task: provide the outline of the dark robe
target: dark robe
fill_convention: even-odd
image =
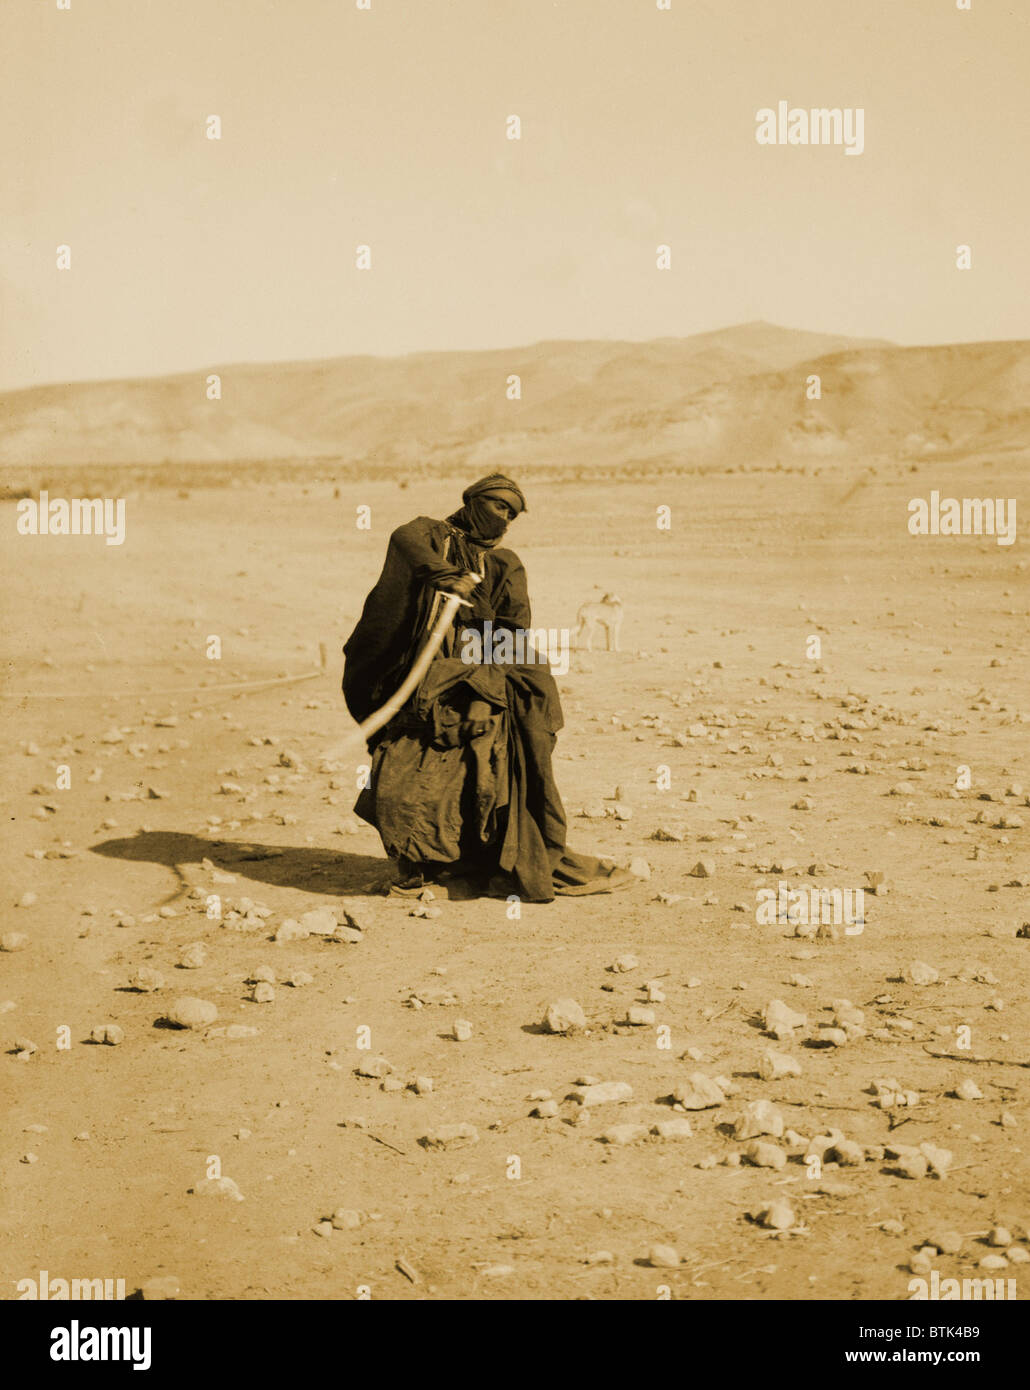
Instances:
[[[399,688],[429,630],[437,584],[472,569],[484,575],[467,608],[463,608],[418,690],[396,716],[373,738],[370,783],[359,795],[354,812],[378,829],[388,855],[431,865],[459,863],[511,875],[520,896],[528,901],[552,901],[556,891],[574,893],[610,872],[610,866],[566,850],[566,820],[550,762],[563,719],[558,691],[547,661],[473,665],[461,660],[463,628],[481,631],[487,618],[498,628],[529,630],[532,625],[525,570],[512,550],[480,547],[452,523],[420,516],[391,534],[383,570],[344,649],[343,693],[354,720],[363,721]]]

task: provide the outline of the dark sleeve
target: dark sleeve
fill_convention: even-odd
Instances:
[[[409,567],[416,581],[420,583],[433,583],[456,577],[464,572],[463,568],[454,566],[430,545],[429,528],[432,524],[430,519],[420,517],[396,529],[390,537],[390,544]]]
[[[499,593],[496,604],[495,621],[506,625],[513,629],[521,628],[528,630],[532,626],[528,584],[525,568],[514,554]]]

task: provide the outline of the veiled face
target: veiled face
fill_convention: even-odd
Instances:
[[[514,508],[503,499],[484,494],[479,500],[493,514],[509,522],[514,519],[517,514]]]

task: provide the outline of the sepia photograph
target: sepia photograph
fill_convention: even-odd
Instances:
[[[745,1316],[760,1342],[814,1313],[825,1365],[968,1362],[1001,1369],[1018,1333],[1003,1304],[1030,1298],[1030,529],[1030,7],[1005,0],[9,0],[0,17],[0,472],[4,846],[0,905],[0,1299],[30,1366],[95,1362],[169,1373],[214,1314],[254,1340],[264,1304],[285,1304],[282,1337],[326,1302],[683,1302],[679,1329],[726,1338]]]

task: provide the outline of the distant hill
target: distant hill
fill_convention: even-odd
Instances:
[[[645,342],[557,341],[510,349],[212,367],[170,377],[54,385],[0,394],[0,463],[8,467],[63,464],[145,465],[318,459],[385,472],[510,467],[556,471],[654,462],[673,467],[701,461],[766,464],[889,452],[906,456],[956,450],[1019,448],[1030,443],[1030,342],[1004,342],[909,348],[789,329],[758,322],[689,337]],[[208,401],[204,383],[212,371],[221,377],[222,400]],[[811,374],[821,377],[821,400],[807,400],[804,383]],[[506,381],[512,374],[521,377],[521,400],[507,400]]]

